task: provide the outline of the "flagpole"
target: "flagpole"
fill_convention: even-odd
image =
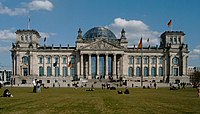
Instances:
[[[30,28],[30,16],[28,16],[28,31]]]

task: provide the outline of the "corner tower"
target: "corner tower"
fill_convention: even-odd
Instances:
[[[41,37],[39,33],[35,30],[17,30],[16,33],[16,46],[19,48],[28,48],[30,47],[35,48],[39,46],[40,44],[40,37]]]
[[[178,83],[183,82],[189,82],[189,79],[187,75],[188,59],[188,55],[189,51],[188,49],[188,45],[184,43],[184,39],[185,33],[181,31],[165,31],[161,36],[160,46],[163,50],[163,55],[166,61],[164,66],[165,66],[166,81],[169,82],[174,82]]]

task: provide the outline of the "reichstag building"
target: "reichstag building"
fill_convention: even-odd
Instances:
[[[123,28],[121,31],[121,35],[118,39],[112,31],[104,27],[94,27],[83,34],[81,29],[78,30],[75,46],[69,46],[40,45],[40,41],[44,41],[36,30],[16,30],[16,42],[12,44],[11,52],[13,72],[12,81],[13,85],[30,85],[35,78],[46,86],[52,87],[52,85],[64,87],[67,87],[71,85],[75,82],[79,82],[80,85],[84,82],[99,82],[123,81],[126,86],[142,86],[151,82],[162,83],[170,83],[189,82],[189,77],[187,76],[188,58],[188,54],[189,52],[187,44],[184,43],[184,32],[180,31],[166,31],[160,35],[160,46],[154,46],[142,47],[142,51],[137,52],[137,47],[128,47],[128,42]]]

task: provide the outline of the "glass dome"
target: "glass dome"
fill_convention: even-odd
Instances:
[[[108,29],[104,27],[95,27],[89,30],[84,34],[83,38],[88,39],[95,39],[99,38],[112,39],[116,39],[116,37],[113,32]]]

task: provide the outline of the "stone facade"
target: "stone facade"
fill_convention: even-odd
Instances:
[[[34,79],[41,81],[44,85],[49,86],[55,85],[64,87],[68,87],[76,81],[83,82],[83,80],[92,81],[96,81],[103,80],[104,82],[113,81],[123,81],[125,85],[129,86],[133,85],[142,86],[151,82],[164,83],[177,82],[189,82],[189,77],[187,76],[188,50],[187,44],[184,43],[184,33],[181,31],[166,31],[161,36],[160,46],[149,47],[143,47],[139,53],[135,47],[128,47],[128,44],[124,29],[122,29],[120,38],[117,38],[109,29],[102,27],[94,27],[86,32],[82,37],[82,30],[79,29],[75,47],[69,46],[54,46],[40,45],[40,34],[35,30],[16,30],[16,43],[13,44],[11,51],[13,70],[12,81],[14,85],[23,84],[31,84]]]

